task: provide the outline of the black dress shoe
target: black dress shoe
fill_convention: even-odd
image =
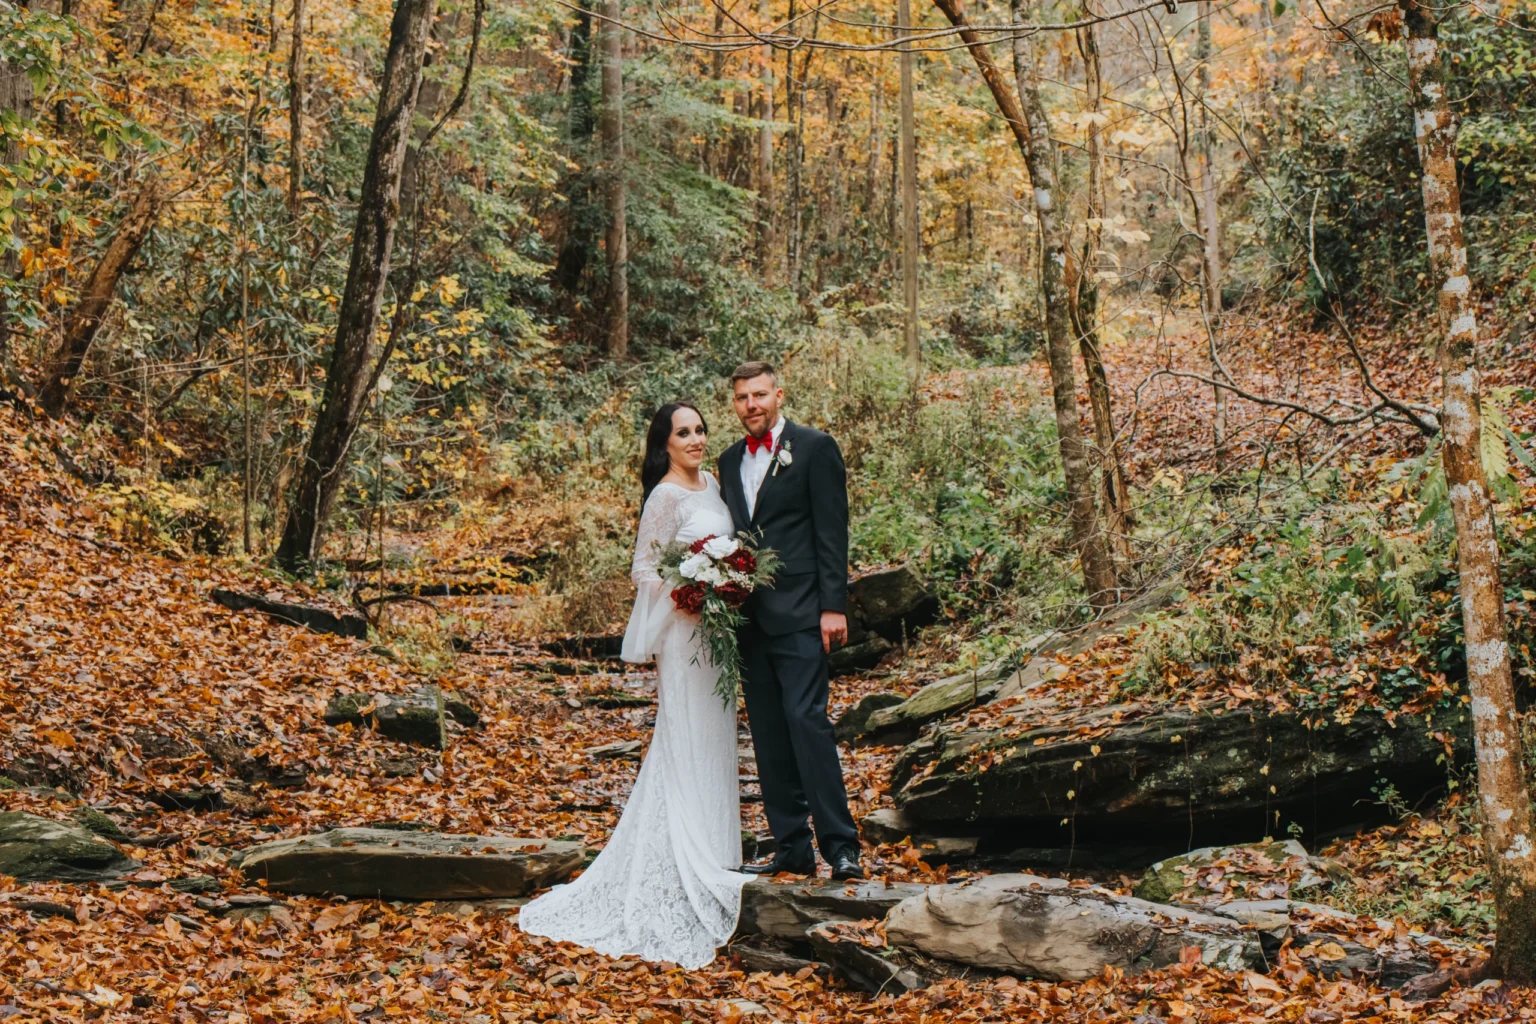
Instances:
[[[845,851],[837,854],[832,858],[832,879],[837,880],[862,880],[867,878],[856,851]]]
[[[815,875],[815,857],[806,858],[787,857],[777,853],[771,860],[761,864],[746,864],[740,869],[744,873],[754,875],[765,875],[770,876],[783,873],[805,876]]]

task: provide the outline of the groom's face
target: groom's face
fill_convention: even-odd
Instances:
[[[733,401],[735,411],[746,430],[755,437],[760,437],[768,433],[777,421],[784,393],[772,374],[762,374],[756,377],[735,381]]]

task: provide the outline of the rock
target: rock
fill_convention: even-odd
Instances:
[[[989,730],[939,731],[907,747],[894,766],[891,787],[896,806],[925,831],[978,833],[995,849],[1024,838],[1033,847],[1116,851],[1123,866],[1187,849],[1192,838],[1203,845],[1267,833],[1297,821],[1314,837],[1368,823],[1390,813],[1376,804],[1372,791],[1385,778],[1411,803],[1445,785],[1446,739],[1458,758],[1471,753],[1470,726],[1462,710],[1435,719],[1399,713],[1391,723],[1378,710],[1360,710],[1343,723],[1324,715],[1314,725],[1301,715],[1276,713],[1252,706],[1217,713],[1176,708],[1123,721],[1125,710],[1111,705],[1052,719],[1052,725],[1036,726],[1028,698],[1019,705],[1021,721]]]
[[[582,697],[580,702],[582,706],[599,708],[608,710],[647,707],[655,704],[654,698],[641,694],[632,693],[620,690],[610,690],[604,692],[586,695]]]
[[[741,936],[757,934],[793,941],[804,941],[808,927],[829,921],[853,921],[883,918],[898,902],[925,891],[925,886],[912,883],[887,883],[876,881],[837,882],[823,879],[784,882],[758,877],[747,883],[742,890],[742,904],[737,934]]]
[[[878,844],[897,843],[911,835],[913,830],[913,824],[909,817],[902,812],[892,808],[881,808],[867,814],[860,820],[859,827],[863,838],[867,843]]]
[[[187,790],[162,790],[150,794],[150,799],[166,810],[177,811],[194,811],[198,812],[222,809],[225,805],[225,795],[220,789],[213,787],[199,787]]]
[[[1198,947],[1205,965],[1229,971],[1263,966],[1258,939],[1231,919],[1114,895],[1099,889],[1072,886],[1067,880],[1015,874],[984,876],[961,884],[934,886],[894,907],[886,920],[886,937],[893,944],[913,947],[928,955],[965,964],[1058,981],[1086,980],[1111,965],[1133,974],[1179,962],[1183,947]]]
[[[65,904],[50,900],[29,897],[21,892],[0,893],[0,902],[28,912],[38,918],[46,918],[59,917],[78,923],[78,916],[75,909]]]
[[[1190,903],[1213,899],[1228,900],[1234,897],[1258,900],[1279,898],[1324,885],[1328,880],[1324,873],[1330,866],[1312,858],[1298,841],[1292,839],[1228,847],[1208,847],[1157,862],[1150,866],[1134,890],[1137,897],[1156,903]]]
[[[838,719],[834,726],[836,737],[839,742],[851,742],[863,734],[868,720],[874,712],[901,704],[907,699],[899,694],[887,692],[879,692],[867,695]]]
[[[876,634],[893,643],[899,643],[936,619],[939,609],[938,600],[909,566],[899,566],[865,574],[850,580],[848,590],[848,608],[850,624],[850,644],[860,644],[867,634]]]
[[[924,725],[994,699],[1002,687],[1003,661],[997,661],[970,671],[931,683],[900,703],[872,711],[866,718],[858,737],[868,740],[878,739],[882,742],[903,742],[912,740]]]
[[[71,818],[94,834],[115,843],[131,842],[130,838],[113,818],[101,811],[86,805],[71,811]]]
[[[620,660],[623,641],[623,634],[574,636],[560,638],[540,644],[540,648],[544,651],[559,657],[616,661]]]
[[[976,855],[980,842],[978,837],[948,837],[914,834],[914,824],[902,811],[884,808],[872,812],[860,820],[860,827],[863,838],[873,844],[898,843],[909,838],[913,847],[919,850],[924,860],[938,862],[960,859]]]
[[[208,875],[195,875],[173,878],[167,878],[156,871],[140,871],[126,877],[108,880],[103,883],[105,888],[115,891],[121,891],[131,888],[144,888],[153,889],[168,885],[173,891],[191,894],[218,892],[222,887],[218,880]]]
[[[726,951],[738,960],[750,972],[780,973],[794,975],[807,968],[825,970],[824,965],[794,955],[785,948],[786,944],[761,936],[750,936],[732,942]]]
[[[515,897],[564,880],[581,864],[586,850],[581,842],[342,827],[317,835],[274,841],[240,851],[232,861],[249,882],[265,880],[269,889],[287,892],[385,898],[428,900]]]
[[[1179,592],[1179,581],[1167,581],[1137,598],[1118,606],[1109,615],[1076,631],[1048,636],[1031,647],[1035,655],[1018,671],[1005,676],[1005,661],[997,661],[928,685],[903,703],[870,713],[861,725],[857,736],[887,742],[910,742],[928,723],[963,712],[976,705],[1019,696],[1048,680],[1060,678],[1067,671],[1057,656],[1081,653],[1107,635],[1124,632],[1170,602]]]
[[[321,608],[275,601],[222,589],[214,589],[210,598],[216,603],[233,611],[256,610],[283,624],[306,627],[317,632],[366,639],[368,634],[368,621],[364,616],[353,613],[338,613]]]
[[[631,741],[620,741],[588,748],[583,752],[589,757],[600,760],[611,759],[638,761],[642,760],[643,745],[641,741],[633,740]]]
[[[139,867],[139,863],[123,853],[116,846],[77,824],[60,822],[23,812],[0,812],[0,875],[12,876],[19,882],[48,881],[93,882],[116,878]]]
[[[896,649],[894,644],[877,634],[865,634],[862,640],[840,648],[831,654],[828,661],[830,675],[836,677],[875,667],[892,651]]]
[[[324,713],[326,725],[337,726],[345,723],[360,727],[369,724],[384,736],[416,745],[441,748],[444,739],[440,728],[436,691],[428,689],[405,695],[373,694],[336,694],[328,703]],[[479,724],[479,713],[462,697],[448,692],[443,692],[443,714],[461,725],[472,727]]]
[[[904,962],[903,950],[890,947],[875,932],[845,923],[827,922],[807,930],[806,937],[820,960],[833,968],[834,972],[850,984],[872,994],[890,993],[896,994],[928,987],[935,979]]]

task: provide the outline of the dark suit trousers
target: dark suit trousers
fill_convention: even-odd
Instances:
[[[841,850],[858,850],[857,831],[848,806],[835,735],[827,713],[829,693],[827,658],[822,649],[820,627],[777,636],[766,635],[754,623],[743,627],[740,639],[744,671],[744,690],[765,810],[778,849],[793,859],[811,859],[812,834],[809,819],[814,821],[817,844],[828,862]]]

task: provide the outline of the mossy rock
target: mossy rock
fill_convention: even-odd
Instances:
[[[876,692],[865,696],[857,704],[842,715],[835,724],[836,738],[841,742],[851,742],[864,734],[871,716],[879,711],[899,705],[905,702],[907,698],[900,694],[889,692]]]
[[[1325,881],[1304,847],[1294,839],[1224,847],[1209,847],[1160,861],[1149,867],[1133,892],[1138,898],[1159,903],[1183,902],[1187,899],[1214,898],[1268,899],[1288,896],[1293,889],[1314,888]]]
[[[113,818],[103,812],[87,806],[78,808],[71,812],[71,817],[78,823],[94,834],[116,843],[127,842],[130,838]]]
[[[138,862],[127,856],[114,845],[78,824],[62,822],[22,812],[0,812],[0,874],[14,877],[18,882],[49,881],[93,882],[116,878],[137,868]]]
[[[355,693],[334,695],[328,703],[324,715],[324,721],[329,725],[351,724],[357,727],[370,726],[387,737],[416,745],[441,748],[444,741],[439,721],[436,691],[428,689],[402,695]],[[444,716],[466,727],[477,726],[480,720],[478,712],[462,697],[445,691],[442,695]]]

